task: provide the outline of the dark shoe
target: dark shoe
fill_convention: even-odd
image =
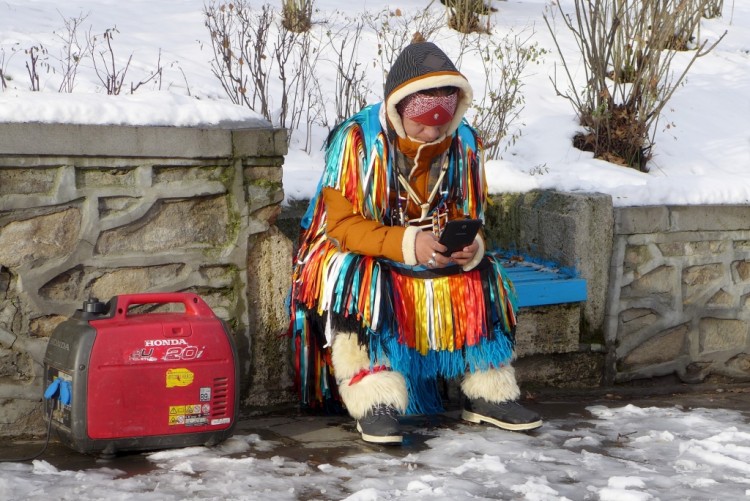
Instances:
[[[397,417],[397,410],[392,406],[382,404],[378,404],[372,408],[370,413],[363,418],[357,421],[357,429],[361,434],[362,439],[366,442],[400,444],[403,439],[399,423]]]
[[[464,409],[462,413],[462,418],[467,421],[474,423],[487,422],[505,430],[518,431],[532,430],[542,426],[542,421],[540,417],[537,413],[523,407],[516,401],[510,401],[499,403],[493,403],[489,402],[484,399],[470,399],[466,398],[464,405]]]

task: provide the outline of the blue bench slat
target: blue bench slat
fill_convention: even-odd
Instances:
[[[518,307],[542,306],[546,305],[585,301],[587,297],[586,282],[584,279],[570,279],[566,280],[543,281],[530,283],[528,282],[513,282],[518,296]]]
[[[566,275],[554,272],[533,270],[529,269],[530,270],[508,270],[508,275],[516,280],[528,280],[543,279],[548,280],[565,279],[572,278]]]
[[[503,260],[502,263],[510,279],[514,284],[518,297],[518,307],[525,307],[540,306],[585,301],[587,298],[586,279],[572,277],[566,274],[533,263]]]

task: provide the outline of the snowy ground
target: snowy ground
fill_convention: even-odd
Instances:
[[[48,499],[167,500],[209,499],[222,500],[348,500],[367,501],[401,499],[431,500],[486,499],[639,501],[652,500],[734,500],[750,498],[750,414],[746,411],[709,408],[711,395],[697,398],[708,406],[653,404],[593,401],[589,406],[578,401],[562,405],[538,403],[533,407],[550,417],[541,429],[526,435],[457,422],[455,412],[425,428],[417,417],[404,420],[410,432],[403,447],[377,447],[360,443],[348,418],[310,418],[252,419],[242,422],[235,436],[216,448],[195,447],[129,455],[108,462],[89,460],[82,463],[80,454],[54,460],[39,459],[29,463],[0,463],[0,500]]]

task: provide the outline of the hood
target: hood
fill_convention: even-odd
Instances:
[[[411,44],[404,49],[393,64],[388,74],[385,85],[384,113],[390,130],[403,139],[406,135],[401,118],[396,109],[398,102],[411,94],[419,91],[439,87],[452,86],[459,88],[459,97],[456,111],[447,131],[447,135],[451,135],[457,128],[471,104],[473,97],[472,89],[468,81],[457,69],[453,63],[444,52],[433,43],[429,42],[419,42]]]

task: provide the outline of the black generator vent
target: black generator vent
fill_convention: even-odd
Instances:
[[[226,377],[214,378],[213,389],[213,397],[212,410],[211,414],[212,418],[224,417],[228,415],[230,410],[229,387],[229,378]]]

